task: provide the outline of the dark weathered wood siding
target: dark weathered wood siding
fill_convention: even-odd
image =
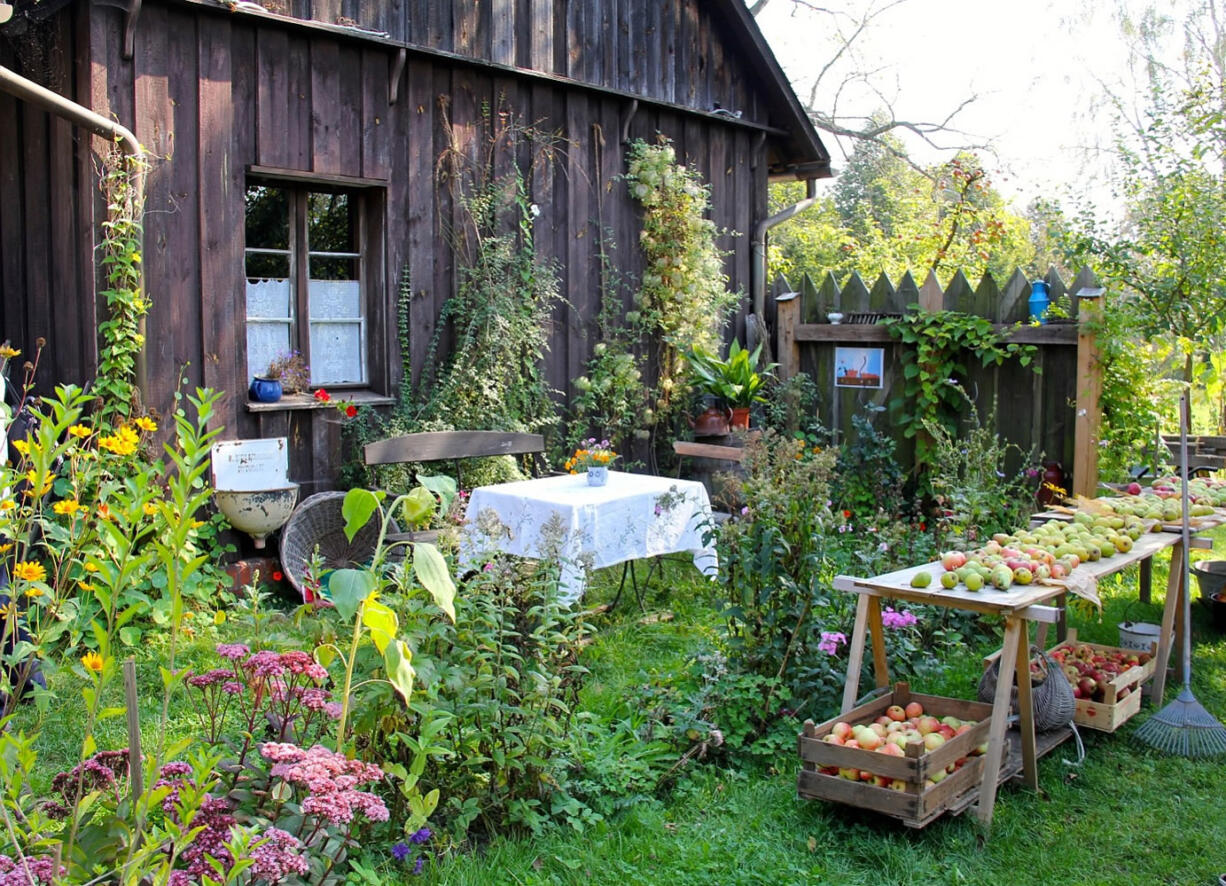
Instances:
[[[373,388],[389,394],[400,373],[395,333],[396,296],[402,271],[412,274],[412,369],[419,374],[443,304],[454,290],[455,266],[443,232],[456,207],[436,182],[436,162],[446,142],[444,114],[461,137],[478,138],[483,109],[504,107],[524,122],[557,133],[569,144],[557,165],[536,169],[530,195],[543,210],[536,226],[538,252],[559,264],[568,309],[559,312],[546,368],[549,382],[567,394],[590,353],[600,292],[599,237],[611,230],[620,274],[634,280],[640,270],[638,207],[625,194],[623,125],[630,139],[667,135],[681,156],[711,184],[714,221],[730,233],[722,239],[732,288],[749,292],[751,230],[766,213],[767,156],[779,149],[777,132],[751,122],[769,119],[760,82],[738,63],[725,25],[708,13],[709,0],[587,0],[500,0],[496,3],[293,1],[293,14],[332,23],[344,16],[391,35],[387,38],[312,26],[273,16],[237,14],[187,1],[149,0],[140,12],[132,58],[122,55],[124,13],[110,6],[80,4],[58,19],[67,95],[129,126],[157,157],[148,180],[145,263],[151,308],[147,403],[167,411],[180,373],[227,394],[219,412],[229,437],[289,435],[293,478],[324,488],[339,468],[339,427],[329,411],[249,412],[246,400],[243,252],[243,192],[249,166],[386,180],[384,298],[371,322]],[[3,330],[15,343],[45,334],[51,341],[50,378],[84,380],[96,361],[94,291],[88,262],[97,237],[88,138],[48,116],[0,94],[0,176]],[[395,41],[426,44],[432,51],[408,49],[395,103],[389,99],[399,46]],[[715,102],[743,112],[741,120],[706,113]],[[631,119],[631,92],[659,99],[639,103]]]

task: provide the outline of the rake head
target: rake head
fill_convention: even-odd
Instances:
[[[1134,734],[1134,739],[1165,753],[1186,757],[1201,757],[1214,756],[1226,753],[1226,728],[1198,703],[1189,688],[1185,685],[1178,697],[1148,719]]]

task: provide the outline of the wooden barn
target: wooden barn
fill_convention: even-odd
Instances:
[[[559,162],[538,168],[527,185],[540,214],[534,224],[537,251],[558,263],[567,308],[557,317],[545,374],[563,392],[591,354],[600,295],[599,237],[619,242],[619,272],[633,279],[639,271],[639,209],[620,182],[628,141],[663,134],[709,183],[732,287],[746,294],[737,329],[764,291],[763,266],[754,260],[768,225],[767,181],[829,176],[829,156],[741,0],[278,0],[266,4],[186,0],[15,0],[15,13],[0,33],[0,336],[28,349],[40,335],[48,342],[39,374],[41,385],[90,379],[97,366],[101,284],[94,263],[104,209],[98,194],[98,156],[108,142],[15,84],[34,83],[131,131],[150,155],[144,237],[145,286],[152,301],[141,380],[145,403],[165,413],[185,365],[187,378],[225,393],[219,412],[228,438],[287,436],[291,442],[291,476],[310,492],[331,487],[340,465],[337,416],[305,396],[265,405],[248,401],[248,383],[276,348],[303,350],[320,384],[360,402],[389,403],[402,376],[396,311],[403,280],[411,281],[409,335],[414,374],[419,374],[457,272],[445,232],[458,207],[437,178],[445,150],[473,151],[490,114],[509,115],[557,137],[564,146]],[[332,233],[306,238],[309,206],[331,200]],[[255,212],[275,212],[280,221],[251,237]]]

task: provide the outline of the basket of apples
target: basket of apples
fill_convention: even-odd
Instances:
[[[1075,724],[1111,733],[1140,710],[1141,685],[1153,675],[1155,668],[1153,647],[1149,652],[1078,642],[1076,630],[1070,629],[1066,640],[1052,649],[1049,655],[1061,668],[1072,686],[1076,700]]]
[[[800,797],[838,802],[900,818],[907,826],[922,827],[946,811],[960,811],[974,798],[969,795],[979,786],[990,725],[991,705],[957,699],[911,693],[907,683],[897,683],[893,691],[819,725],[807,720],[798,741],[802,767],[797,782]]]

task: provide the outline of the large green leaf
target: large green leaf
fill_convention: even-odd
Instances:
[[[423,586],[430,592],[435,602],[454,622],[456,617],[454,608],[455,586],[445,560],[440,552],[434,545],[426,543],[418,543],[414,545],[413,565],[414,573]]]
[[[362,602],[376,587],[375,577],[369,571],[354,569],[337,569],[329,575],[328,588],[330,598],[337,611],[345,621],[351,621],[355,616]]]
[[[344,531],[348,540],[352,542],[358,531],[369,522],[372,516],[377,511],[381,497],[370,490],[355,488],[346,493],[342,506],[342,515],[345,521]]]
[[[415,676],[415,672],[411,664],[412,654],[408,646],[401,640],[394,640],[384,651],[384,663],[388,680],[404,700],[407,705],[409,701],[412,687]]]
[[[455,479],[446,475],[418,475],[418,483],[440,498],[442,512],[448,511],[458,492],[457,484]]]
[[[376,599],[370,599],[363,611],[362,618],[364,626],[369,629],[373,641],[380,654],[384,654],[389,644],[395,639],[398,628],[398,620],[394,611]]]

